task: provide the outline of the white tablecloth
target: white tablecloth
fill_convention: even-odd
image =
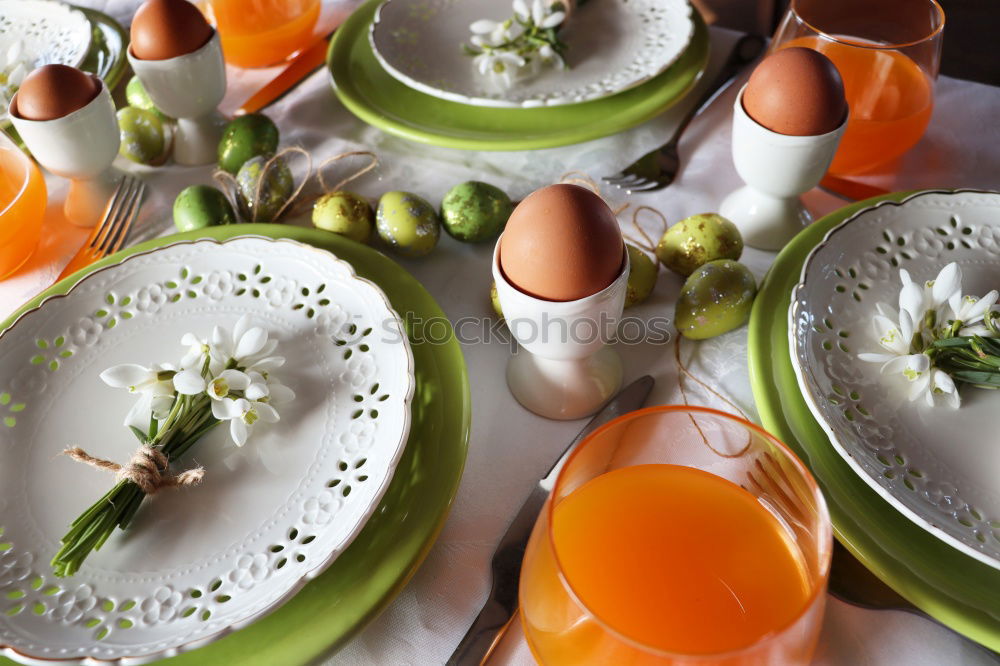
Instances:
[[[582,424],[547,421],[525,411],[510,396],[503,377],[508,350],[501,342],[464,344],[472,390],[473,428],[465,474],[447,524],[422,567],[389,608],[358,636],[328,660],[329,664],[439,664],[445,661],[479,609],[488,591],[488,564],[496,543],[535,482]],[[470,179],[487,180],[518,198],[574,169],[597,176],[614,172],[666,139],[683,108],[675,109],[642,126],[608,138],[562,148],[530,152],[475,153],[424,146],[391,137],[357,120],[337,100],[322,69],[267,111],[281,128],[283,145],[304,145],[318,160],[348,150],[371,148],[383,161],[378,170],[351,186],[372,199],[388,189],[409,189],[436,203],[454,183]],[[996,122],[1000,89],[943,78],[937,84],[937,104],[930,128],[922,143],[903,160],[896,174],[870,180],[894,190],[938,186],[997,187],[1000,170],[1000,131]],[[936,624],[905,612],[860,610],[831,598],[815,663],[826,666],[911,664],[919,665],[996,663],[984,651]],[[614,190],[607,192],[613,204],[654,205],[672,222],[694,213],[715,210],[723,196],[739,184],[729,153],[730,123],[734,86],[690,126],[680,147],[684,166],[676,183],[664,191],[628,197]],[[451,318],[489,315],[490,247],[472,247],[443,236],[439,248],[425,260],[400,262],[426,286]],[[0,319],[52,282],[86,233],[66,225],[54,204],[48,213],[42,246],[26,268],[0,284]],[[755,414],[746,368],[746,330],[741,329],[711,341],[683,346],[694,372],[710,381],[750,414]],[[154,170],[124,165],[143,174],[151,189],[136,236],[142,238],[170,231],[170,205],[179,190],[193,183],[210,183],[210,169],[168,167]],[[657,380],[649,405],[681,402],[671,347],[647,344],[621,347],[627,381],[647,372]],[[640,317],[671,316],[681,279],[663,270],[651,300],[629,312]],[[516,625],[500,646],[491,664],[529,664],[533,662]],[[712,29],[713,60],[708,77],[736,36],[731,31]],[[102,8],[127,23],[133,0],[91,0],[87,4]],[[816,214],[830,212],[845,202],[816,190],[806,200]],[[775,255],[748,249],[743,259],[760,279]],[[49,178],[53,202],[61,196],[65,186]],[[694,391],[694,400],[715,405],[713,397]],[[646,229],[656,237],[660,230],[646,217]],[[253,76],[238,78],[239,86],[248,85]],[[343,13],[348,3],[326,8]],[[233,99],[247,97],[235,89]]]

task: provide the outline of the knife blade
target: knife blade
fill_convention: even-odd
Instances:
[[[522,561],[527,542],[539,513],[553,487],[562,465],[579,443],[596,429],[619,416],[639,408],[644,404],[654,384],[652,377],[645,375],[629,385],[607,403],[569,444],[534,488],[509,526],[491,560],[492,586],[487,601],[448,661],[448,666],[478,666],[489,656],[518,607],[518,583]]]

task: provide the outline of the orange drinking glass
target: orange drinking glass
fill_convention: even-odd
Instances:
[[[593,432],[568,458],[539,517],[526,549],[520,580],[520,610],[526,638],[535,658],[544,666],[590,664],[663,664],[690,665],[809,664],[821,627],[832,547],[831,525],[823,497],[807,469],[780,441],[747,421],[714,409],[663,405],[624,415]]]
[[[0,280],[16,271],[33,253],[38,243],[46,209],[47,192],[43,176],[35,164],[4,132],[0,131]]]
[[[225,60],[229,63],[239,67],[263,67],[279,63],[301,50],[309,46],[321,9],[321,0],[209,0],[209,14],[219,31]]]
[[[775,36],[771,50],[794,46],[811,47],[829,57],[837,67],[843,79],[850,112],[847,126],[829,172],[835,175],[850,175],[867,172],[890,163],[914,146],[924,133],[933,110],[933,85],[939,71],[944,13],[936,0],[792,0]]]

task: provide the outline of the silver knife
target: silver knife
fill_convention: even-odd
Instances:
[[[490,594],[479,614],[447,662],[447,666],[478,666],[489,656],[518,607],[518,583],[524,552],[536,519],[552,488],[562,464],[576,445],[592,432],[606,423],[643,405],[655,381],[648,375],[636,380],[608,402],[569,444],[525,501],[500,542],[491,563],[493,581]]]

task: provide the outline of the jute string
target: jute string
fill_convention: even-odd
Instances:
[[[206,471],[201,467],[194,468],[175,475],[167,473],[169,458],[157,449],[141,444],[133,454],[128,463],[124,466],[116,462],[92,456],[79,447],[66,448],[62,453],[75,461],[83,463],[100,470],[114,473],[118,481],[127,480],[133,482],[147,495],[152,495],[165,488],[173,488],[198,485],[202,480]]]
[[[662,212],[655,208],[645,205],[641,205],[634,209],[632,215],[631,224],[641,237],[641,240],[626,235],[625,237],[636,246],[651,254],[655,255],[656,244],[639,223],[639,218],[645,210],[655,215],[659,218],[661,227],[660,232],[661,237],[668,227],[667,218]],[[654,261],[659,265],[654,256]]]
[[[348,183],[375,169],[379,163],[377,156],[372,151],[348,151],[331,157],[323,161],[317,168],[317,176],[321,187],[325,193],[335,191],[339,191]],[[331,188],[327,186],[324,176],[323,171],[326,167],[343,159],[356,156],[364,156],[369,158],[369,162],[351,175],[343,179]]]
[[[309,152],[299,146],[291,146],[280,151],[268,159],[262,168],[254,195],[254,201],[260,201],[271,170],[279,168],[281,160],[290,155],[300,155],[306,159],[306,172],[296,188],[291,195],[284,203],[271,221],[277,221],[290,208],[300,195],[310,180],[313,172],[312,163],[312,158]],[[233,207],[245,214],[249,212],[249,222],[258,222],[259,207],[254,207],[252,211],[247,211],[240,204],[239,187],[236,178],[226,171],[218,170],[213,174],[213,178],[229,195],[231,200],[237,204]]]
[[[685,377],[690,379],[732,408],[746,420],[750,420],[747,414],[737,405],[703,381],[694,375],[684,363],[681,356],[681,337],[679,333],[675,340],[674,349],[675,360],[678,368],[678,385],[685,405],[690,405],[687,389],[685,385]],[[721,457],[728,458],[738,458],[744,455],[753,443],[749,434],[746,446],[734,454],[727,454],[713,447],[709,440],[700,427],[693,415],[689,414],[689,418],[708,448]]]

